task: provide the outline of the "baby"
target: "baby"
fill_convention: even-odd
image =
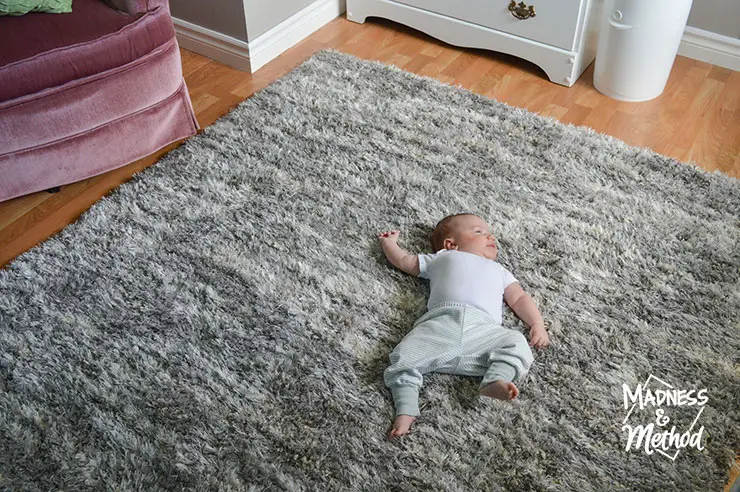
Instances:
[[[516,278],[496,260],[498,252],[494,237],[485,221],[476,215],[466,213],[446,217],[437,224],[431,239],[434,254],[411,255],[397,245],[399,231],[383,232],[378,237],[388,261],[404,272],[430,280],[430,295],[427,305],[428,309],[390,355],[391,364],[384,373],[384,383],[391,390],[395,406],[395,422],[388,438],[405,435],[419,414],[418,395],[424,373],[434,372],[483,377],[479,391],[481,395],[508,401],[516,398],[519,392],[513,381],[520,381],[526,375],[533,360],[530,346],[544,347],[550,344],[542,317],[530,296],[523,291]],[[530,345],[521,332],[502,327],[502,299],[530,328]]]

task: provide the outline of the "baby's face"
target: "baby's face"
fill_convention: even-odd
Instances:
[[[445,240],[445,249],[454,249],[478,255],[492,260],[496,260],[498,251],[494,237],[487,223],[479,217],[470,215],[455,218],[451,226],[450,240]]]

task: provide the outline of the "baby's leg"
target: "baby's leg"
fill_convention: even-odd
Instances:
[[[384,379],[386,386],[390,388],[393,398],[396,414],[393,428],[389,435],[389,439],[408,433],[410,427],[420,413],[418,405],[418,397],[419,389],[423,381],[422,372],[415,368],[402,368],[397,361],[384,372]],[[391,354],[391,359],[393,362],[393,354]]]
[[[488,362],[489,366],[484,375],[480,387],[480,395],[506,401],[515,399],[519,393],[517,386],[513,382],[517,377],[517,372],[515,368],[507,363],[499,359],[499,353],[493,348],[488,355]]]
[[[489,367],[483,377],[480,387],[480,395],[496,398],[502,400],[512,400],[518,396],[519,390],[513,381],[520,381],[527,373],[533,361],[533,355],[526,339],[523,334],[517,331],[501,327],[496,329],[496,342],[489,351],[488,355]]]
[[[395,419],[393,427],[389,435],[389,439],[407,434],[411,425],[420,413],[418,403],[418,393],[423,381],[423,372],[426,372],[424,366],[418,367],[405,368],[397,361],[385,370],[384,377],[386,386],[390,388],[393,398],[395,409]],[[393,361],[394,357],[392,353],[391,360]]]
[[[517,397],[519,393],[519,390],[513,382],[501,379],[492,382],[481,388],[479,393],[483,396],[494,398],[506,401],[511,400]]]
[[[403,339],[390,355],[391,364],[384,373],[384,384],[391,390],[395,407],[395,422],[389,437],[391,438],[408,433],[410,427],[420,413],[418,405],[418,394],[423,382],[423,373],[435,371],[443,371],[454,366],[453,362],[459,356],[460,339],[451,337],[449,328],[445,327],[444,320],[435,318],[416,325],[414,329]]]
[[[389,439],[390,439],[404,435],[408,433],[411,425],[415,422],[416,418],[412,416],[403,414],[396,416],[393,427],[389,435]]]

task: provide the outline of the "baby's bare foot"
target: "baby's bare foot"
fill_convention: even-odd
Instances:
[[[518,389],[513,382],[502,380],[497,380],[480,389],[480,394],[484,396],[495,398],[506,401],[511,400],[517,397],[519,392]]]
[[[417,418],[407,415],[398,415],[395,420],[393,428],[389,435],[389,439],[407,434],[411,425]]]

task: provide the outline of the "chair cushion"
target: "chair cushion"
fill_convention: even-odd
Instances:
[[[195,134],[198,128],[184,81],[180,77],[181,85],[173,95],[154,105],[143,110],[115,120],[83,133],[23,151],[0,155],[0,201],[94,176],[137,160],[175,141]],[[171,56],[179,63],[179,53],[176,49]],[[3,116],[0,110],[0,121]]]
[[[174,94],[182,83],[181,63],[176,38],[132,63],[80,81],[71,82],[58,89],[50,89],[35,97],[24,98],[24,102],[11,101],[0,104],[0,158],[7,153],[24,152],[77,136],[125,116],[144,110]]]
[[[175,37],[173,25],[168,11],[160,6],[149,12],[137,15],[129,15],[114,9],[99,0],[75,0],[73,13],[61,15],[35,13],[20,17],[0,17],[0,81],[0,102],[8,101],[26,96],[31,97],[37,93],[127,64],[163,45]],[[16,43],[17,39],[24,39],[25,43]]]

